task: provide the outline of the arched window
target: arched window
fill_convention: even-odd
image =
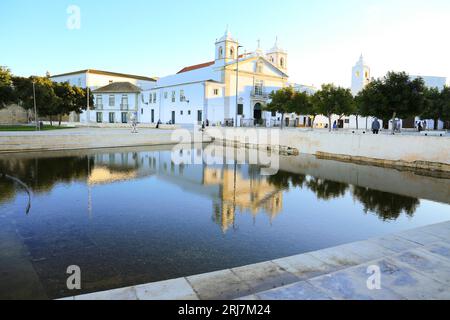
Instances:
[[[284,68],[285,67],[285,63],[284,58],[280,58],[280,66]]]
[[[223,48],[221,47],[219,47],[219,59],[222,59],[223,57]]]
[[[231,47],[230,50],[230,58],[234,58],[234,47]]]
[[[270,62],[273,63],[274,63],[274,58],[272,55],[270,58]]]

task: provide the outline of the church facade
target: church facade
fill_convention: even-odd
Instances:
[[[153,123],[159,120],[163,123],[180,124],[197,124],[208,123],[212,125],[234,125],[243,126],[257,123],[266,124],[275,121],[280,117],[269,112],[263,110],[268,101],[270,93],[288,85],[287,62],[287,53],[278,46],[277,41],[273,48],[264,53],[259,47],[252,53],[239,53],[240,44],[227,30],[224,35],[214,43],[214,60],[186,67],[175,74],[158,79],[155,87],[142,92],[142,99],[143,107],[141,108],[140,121],[144,123]]]

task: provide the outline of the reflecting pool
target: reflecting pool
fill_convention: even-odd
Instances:
[[[0,156],[0,298],[54,298],[151,282],[250,264],[315,250],[449,220],[450,216],[450,179],[420,175],[410,172],[317,159],[311,156],[281,156],[277,175],[261,175],[261,166],[229,161],[225,164],[175,164],[170,147],[146,147],[63,152],[30,153]],[[82,274],[82,290],[75,292],[66,289],[67,268],[72,265],[80,266]],[[203,146],[187,150],[189,156],[202,156]]]

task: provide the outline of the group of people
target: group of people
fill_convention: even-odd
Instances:
[[[416,127],[419,133],[420,132],[427,130],[427,121],[423,120],[425,121],[419,121],[416,123]]]

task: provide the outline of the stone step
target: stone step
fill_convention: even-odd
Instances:
[[[294,283],[263,291],[239,298],[239,300],[368,300],[440,299],[445,300],[450,299],[450,223],[445,223],[400,233],[398,237],[394,236],[369,240],[370,243],[381,243],[394,249],[392,253],[374,260],[341,269],[310,278],[306,277],[302,280]],[[340,251],[344,248],[362,248],[368,245],[366,241],[341,247]],[[326,258],[326,251],[322,250],[311,254],[313,256]],[[301,265],[300,256],[294,259]],[[304,266],[309,265],[303,261]],[[375,273],[379,271],[379,277]],[[379,286],[376,284],[379,279]],[[402,237],[411,239],[407,240]]]

